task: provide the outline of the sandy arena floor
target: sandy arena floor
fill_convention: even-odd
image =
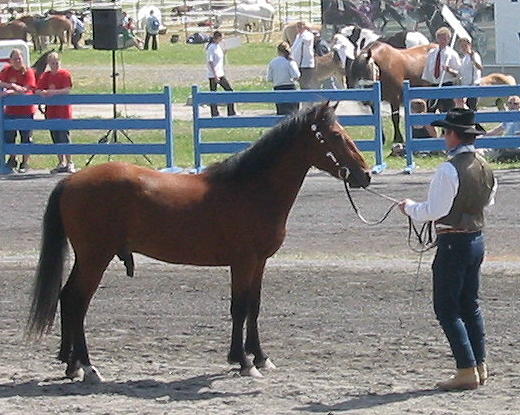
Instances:
[[[431,303],[430,265],[432,254],[426,254],[416,282],[417,257],[406,246],[406,221],[396,212],[382,226],[368,227],[355,218],[344,196],[341,183],[322,174],[310,173],[291,213],[286,242],[266,268],[260,326],[264,347],[278,368],[259,380],[241,377],[226,362],[231,326],[229,314],[229,276],[226,268],[201,268],[164,264],[140,256],[136,261],[136,278],[126,278],[122,264],[114,262],[106,274],[90,308],[86,325],[91,358],[107,381],[101,385],[89,386],[61,379],[65,368],[54,359],[59,344],[58,325],[40,344],[25,344],[22,331],[28,312],[29,294],[38,253],[42,213],[49,193],[59,179],[43,173],[0,179],[0,210],[4,212],[0,227],[1,348],[0,371],[0,414],[45,414],[68,413],[105,414],[358,414],[396,415],[405,413],[438,415],[513,414],[520,413],[520,322],[519,186],[520,171],[498,172],[500,186],[496,208],[488,215],[488,257],[483,269],[483,305],[487,320],[491,378],[487,385],[474,392],[440,393],[433,389],[435,382],[449,375],[454,366],[445,340],[434,318]],[[387,172],[373,179],[374,189],[396,197],[424,198],[431,172],[416,173],[410,176]],[[355,197],[368,217],[380,216],[389,203],[357,189]]]

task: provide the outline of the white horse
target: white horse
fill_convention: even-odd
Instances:
[[[274,7],[270,4],[264,1],[253,3],[242,3],[220,11],[216,18],[216,23],[220,26],[225,18],[226,20],[235,19],[235,31],[246,34],[246,40],[249,41],[248,32],[263,32],[263,37],[262,41],[269,41],[273,26],[273,21],[275,13]]]

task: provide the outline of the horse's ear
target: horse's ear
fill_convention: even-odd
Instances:
[[[372,55],[372,50],[370,49],[369,48],[366,54],[367,58],[368,61],[371,57]]]
[[[360,44],[359,48],[362,49],[364,48],[366,40],[367,39],[363,38],[360,43]]]
[[[335,104],[331,105],[330,105],[333,110],[336,111],[336,110],[339,105],[339,101],[338,100]]]

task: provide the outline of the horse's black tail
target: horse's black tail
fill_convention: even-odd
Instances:
[[[39,261],[36,272],[30,314],[27,324],[26,331],[29,336],[38,337],[49,331],[53,324],[61,289],[62,279],[65,257],[67,250],[67,240],[60,212],[60,199],[64,189],[65,181],[61,181],[52,192],[49,198],[43,221],[43,228],[42,241]]]

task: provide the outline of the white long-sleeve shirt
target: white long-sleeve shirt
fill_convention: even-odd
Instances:
[[[457,71],[460,70],[461,63],[459,55],[454,49],[449,46],[447,46],[440,51],[440,70],[439,77],[435,77],[435,67],[437,55],[439,51],[439,48],[431,49],[428,54],[427,59],[422,75],[422,79],[433,84],[439,84],[441,80],[444,66],[447,66]],[[442,82],[451,82],[456,81],[457,77],[446,71]]]
[[[404,212],[414,220],[420,222],[434,221],[447,215],[451,209],[459,188],[459,180],[456,168],[450,162],[443,162],[436,171],[433,177],[429,187],[427,200],[423,202],[408,201],[404,207]],[[452,155],[475,150],[473,145],[466,145],[458,148]],[[494,203],[494,198],[497,187],[497,183],[495,178],[495,182],[487,206],[492,206]]]
[[[294,43],[292,47],[292,57],[296,62],[299,68],[315,68],[314,49],[314,36],[309,30],[305,30],[305,31],[297,35],[295,39]]]

